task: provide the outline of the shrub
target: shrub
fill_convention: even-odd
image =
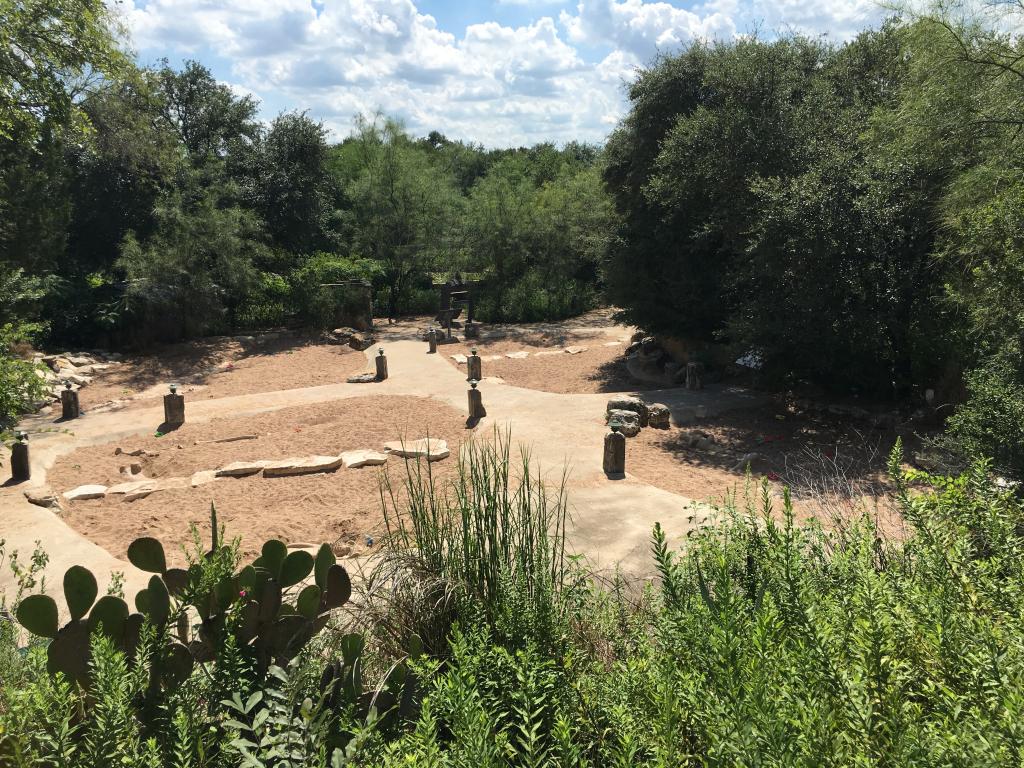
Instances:
[[[321,328],[331,328],[346,324],[351,324],[356,320],[366,318],[367,306],[365,291],[359,286],[347,286],[327,287],[331,283],[342,284],[356,280],[370,280],[379,271],[379,267],[370,260],[346,257],[328,253],[316,253],[289,276],[292,294],[292,302],[300,316],[309,324]]]
[[[23,359],[20,355],[26,345],[26,335],[22,327],[8,323],[0,327],[0,432],[12,426],[19,416],[31,410],[33,404],[43,399],[46,392],[45,380],[36,372],[42,370],[41,366],[28,359]]]

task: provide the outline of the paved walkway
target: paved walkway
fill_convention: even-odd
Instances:
[[[481,389],[488,415],[476,429],[487,431],[496,425],[511,431],[513,441],[529,448],[535,467],[539,466],[547,479],[558,481],[565,470],[573,519],[569,543],[576,551],[586,554],[599,569],[619,567],[628,574],[647,575],[653,571],[648,545],[653,524],[659,521],[676,540],[708,515],[709,510],[686,498],[646,484],[628,475],[624,480],[608,480],[601,470],[606,394],[556,394],[518,388],[487,379],[486,361]],[[28,487],[46,484],[46,473],[58,457],[82,446],[103,443],[153,431],[163,418],[162,405],[151,409],[89,414],[65,425],[53,423],[53,417],[31,416],[20,425],[31,435],[32,480],[27,484],[0,486],[0,533],[8,552],[17,549],[24,559],[39,540],[51,559],[45,575],[50,593],[59,592],[64,570],[79,563],[92,569],[102,586],[113,571],[125,572],[127,596],[145,586],[145,576],[70,528],[55,513],[27,503],[22,492]],[[340,384],[185,402],[189,422],[203,422],[220,417],[246,416],[293,406],[368,395],[415,395],[435,397],[464,412],[467,400],[465,374],[445,360],[443,345],[435,356],[426,354],[426,343],[408,338],[389,339],[382,342],[389,360],[389,380],[373,384]],[[729,409],[756,404],[757,396],[737,388],[696,392],[674,389],[636,395],[668,405],[677,424],[690,422],[697,407],[702,406],[709,416]],[[5,562],[0,568],[0,592],[13,590],[13,579]],[[8,473],[9,457],[4,447],[2,472]],[[370,369],[377,345],[366,352]]]

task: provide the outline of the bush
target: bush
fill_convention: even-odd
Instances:
[[[290,288],[285,279],[275,273],[261,272],[243,304],[236,310],[234,326],[240,329],[257,329],[282,325],[287,319],[289,312]]]
[[[20,357],[19,352],[26,347],[26,335],[22,326],[18,326],[8,323],[0,327],[0,432],[12,426],[19,416],[31,410],[34,404],[44,398],[46,391],[45,381],[37,373],[42,367],[31,361]]]
[[[948,431],[953,443],[966,455],[976,457],[993,457],[996,466],[999,470],[1016,477],[1024,476],[1024,371],[1020,370],[1021,357],[1014,344],[965,375],[968,400],[959,406],[948,422]]]
[[[380,269],[373,261],[320,252],[311,257],[289,276],[293,305],[304,321],[317,328],[333,328],[342,325],[353,325],[357,320],[366,319],[368,306],[365,291],[361,286],[347,286],[327,287],[331,283],[341,284],[356,280],[371,280]]]

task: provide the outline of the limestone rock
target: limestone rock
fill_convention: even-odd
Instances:
[[[665,429],[669,428],[671,414],[670,410],[666,405],[659,403],[647,404],[648,418],[648,426],[660,429]]]
[[[72,356],[67,358],[68,362],[73,366],[77,367],[82,366],[93,365],[96,361],[90,357],[86,356]]]
[[[607,404],[606,409],[609,413],[614,410],[622,410],[633,411],[637,413],[639,417],[639,422],[641,427],[647,425],[648,411],[646,404],[638,398],[630,396],[620,396],[611,397]]]
[[[344,452],[340,455],[345,468],[360,468],[366,466],[376,466],[385,464],[388,458],[388,454],[370,449],[362,449]]]
[[[349,339],[348,346],[356,350],[361,351],[365,350],[374,344],[374,338],[370,335],[358,332],[354,332]]]
[[[506,353],[505,357],[512,359],[524,359],[528,357],[530,353],[527,351],[516,351],[518,352]]]
[[[571,355],[579,354],[587,350],[587,347],[575,346],[570,346],[565,348],[565,352]]]
[[[365,383],[373,383],[378,381],[375,373],[368,372],[348,377],[346,380],[347,383],[352,383],[356,384]]]
[[[263,468],[263,477],[281,477],[326,472],[335,470],[342,465],[342,458],[338,456],[327,456],[316,455],[305,457],[291,458],[269,463]]]
[[[125,455],[135,457],[156,457],[160,455],[159,453],[155,453],[139,448],[135,448],[125,449],[121,447],[117,447],[115,450],[114,455]]]
[[[640,417],[638,413],[632,410],[616,409],[608,410],[607,417],[609,424],[613,419],[617,419],[620,424],[620,432],[627,437],[632,437],[637,435],[641,431]]]
[[[240,477],[255,474],[263,470],[270,462],[266,460],[253,460],[249,461],[238,461],[230,463],[213,471],[216,477]]]
[[[328,344],[343,345],[347,345],[352,337],[358,332],[353,328],[342,327],[334,329],[331,331],[325,331],[321,337],[324,342]]]
[[[29,489],[24,491],[24,495],[27,501],[34,505],[50,509],[61,509],[60,500],[54,491],[48,486],[43,486],[37,488]]]
[[[450,356],[457,364],[462,365],[467,364],[468,360],[467,356],[463,354],[454,354]]]
[[[448,457],[451,453],[445,440],[432,438],[423,438],[418,440],[406,441],[393,441],[384,443],[384,450],[404,458],[417,458],[426,457],[428,461],[437,461]]]
[[[194,473],[191,477],[190,484],[192,488],[198,487],[214,481],[217,477],[216,470],[205,470]]]
[[[62,494],[66,500],[72,501],[102,498],[107,494],[107,486],[93,484],[79,486]]]

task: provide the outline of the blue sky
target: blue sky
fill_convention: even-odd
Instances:
[[[143,65],[167,57],[176,67],[185,58],[197,59],[238,92],[256,96],[265,120],[284,110],[301,109],[324,123],[338,140],[350,132],[355,115],[380,110],[403,119],[417,136],[436,129],[451,137],[499,146],[578,140],[602,142],[627,109],[623,87],[657,52],[673,52],[695,39],[732,39],[757,29],[765,37],[787,29],[843,41],[884,15],[874,0],[708,0],[698,3],[633,0],[495,0],[491,2],[453,2],[449,0],[122,0],[112,6],[121,17]]]

